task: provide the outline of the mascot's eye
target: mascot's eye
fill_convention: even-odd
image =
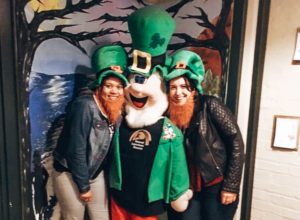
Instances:
[[[141,75],[135,74],[133,78],[134,79],[134,83],[143,84],[145,83],[147,78]]]

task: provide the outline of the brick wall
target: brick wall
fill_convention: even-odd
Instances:
[[[271,6],[267,44],[266,55],[264,67],[261,102],[258,131],[253,194],[251,220],[300,220],[300,148],[296,151],[289,151],[275,150],[271,148],[273,120],[274,115],[300,116],[300,65],[293,65],[292,60],[295,47],[296,30],[300,25],[300,0],[271,0]]]

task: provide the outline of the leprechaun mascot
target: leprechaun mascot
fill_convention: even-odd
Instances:
[[[189,179],[182,135],[179,129],[172,124],[169,119],[163,116],[168,106],[166,91],[162,78],[166,72],[167,57],[166,52],[169,41],[175,28],[175,23],[171,16],[164,10],[156,6],[148,6],[134,12],[128,19],[128,25],[133,47],[133,62],[129,69],[128,79],[130,84],[125,90],[126,102],[125,110],[126,115],[119,129],[115,134],[113,142],[113,155],[110,168],[110,185],[112,198],[111,202],[112,212],[112,220],[155,220],[159,214],[163,213],[168,203],[177,211],[183,211],[187,208],[188,200],[192,197],[192,193],[189,189]]]

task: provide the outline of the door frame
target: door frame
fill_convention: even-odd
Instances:
[[[0,190],[1,200],[0,213],[0,218],[9,220],[18,219],[23,219],[24,210],[22,205],[24,188],[22,186],[22,180],[23,174],[20,163],[22,155],[19,146],[20,139],[18,121],[21,112],[18,108],[18,99],[16,73],[15,53],[14,28],[12,12],[13,10],[13,2],[9,0],[0,0],[0,28],[1,32],[0,41],[0,52],[1,56],[0,65],[0,132],[0,175],[1,181]]]
[[[251,214],[252,198],[253,190],[254,174],[257,143],[259,117],[260,105],[262,86],[265,55],[267,39],[268,26],[270,10],[270,6],[271,0],[259,1],[258,16],[255,46],[253,69],[251,92],[249,113],[248,120],[247,138],[246,147],[246,153],[244,175],[243,188],[241,204],[241,219],[246,220],[251,220]]]

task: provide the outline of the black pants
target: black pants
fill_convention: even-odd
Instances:
[[[173,210],[169,207],[168,214],[168,220],[232,220],[237,208],[238,202],[238,198],[234,203],[227,205],[222,205],[220,199],[221,183],[213,186],[203,188],[201,192],[195,193],[193,197],[190,201],[188,209],[182,213],[178,213]]]

